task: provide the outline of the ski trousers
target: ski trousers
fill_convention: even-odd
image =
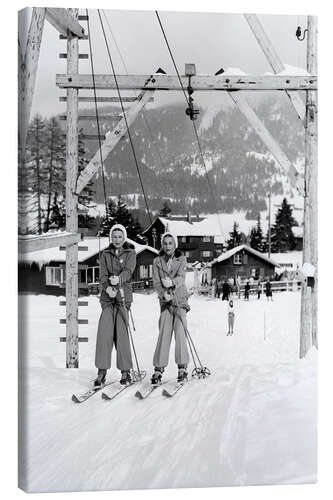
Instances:
[[[111,366],[111,356],[114,344],[117,352],[117,368],[120,370],[129,370],[133,367],[128,330],[128,309],[118,304],[109,303],[105,304],[102,303],[102,310],[98,326],[95,357],[95,367],[101,369],[109,369]]]
[[[170,346],[173,332],[175,337],[175,361],[177,365],[187,365],[189,361],[189,356],[185,331],[184,327],[187,328],[186,315],[186,310],[182,308],[170,305],[162,309],[159,320],[159,335],[153,359],[153,366],[163,368],[168,365]]]

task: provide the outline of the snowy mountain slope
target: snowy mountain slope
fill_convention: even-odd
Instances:
[[[58,340],[64,331],[58,320],[64,314],[57,298],[49,296],[20,296],[20,324],[25,326],[26,349],[25,369],[19,378],[25,389],[27,405],[26,433],[27,453],[21,462],[27,472],[27,487],[29,492],[178,487],[313,482],[316,476],[316,353],[311,351],[305,360],[298,360],[300,293],[291,292],[276,295],[272,303],[252,299],[248,302],[235,300],[235,333],[233,337],[226,337],[227,320],[225,302],[192,296],[188,325],[203,362],[213,372],[209,378],[191,383],[171,400],[163,399],[160,388],[145,402],[134,398],[135,387],[129,388],[119,399],[109,403],[102,401],[98,394],[83,405],[72,404],[71,393],[84,391],[95,374],[93,363],[97,324],[100,311],[97,297],[89,297],[89,307],[80,310],[80,317],[89,318],[89,326],[80,325],[80,336],[89,335],[89,343],[80,343],[80,369],[65,369],[65,345]],[[153,353],[157,336],[158,305],[155,295],[135,295],[133,313],[136,325],[135,340],[141,367],[151,373]],[[165,379],[175,378],[174,345],[172,341],[169,366],[165,373]],[[114,358],[110,376],[113,380],[119,377]],[[28,311],[29,317],[22,316],[22,311]]]

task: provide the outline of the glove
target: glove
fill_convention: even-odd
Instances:
[[[163,296],[165,301],[168,302],[170,302],[171,301],[173,297],[172,296],[169,292],[165,291]]]
[[[111,298],[115,298],[117,294],[117,290],[114,288],[110,286],[108,288],[107,286],[106,292],[109,296]]]
[[[164,278],[162,278],[162,283],[165,288],[170,288],[174,286],[174,284],[172,280],[168,277]]]
[[[109,279],[112,286],[116,286],[118,285],[120,280],[119,281],[119,276],[118,276],[112,275],[114,276],[110,276]]]

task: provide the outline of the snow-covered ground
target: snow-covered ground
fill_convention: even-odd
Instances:
[[[186,487],[312,482],[316,481],[316,421],[317,353],[313,348],[305,359],[298,360],[300,295],[297,291],[275,294],[273,303],[253,298],[248,302],[236,300],[235,335],[227,338],[226,302],[195,296],[190,299],[191,310],[188,316],[188,326],[203,362],[213,373],[207,379],[192,382],[172,399],[163,398],[160,388],[144,401],[134,398],[136,387],[130,387],[116,400],[104,403],[98,394],[82,405],[73,404],[71,394],[83,392],[95,375],[94,360],[95,338],[100,309],[97,297],[88,297],[89,306],[79,308],[80,318],[89,318],[89,325],[80,325],[80,335],[89,337],[89,343],[80,343],[80,369],[65,369],[65,344],[59,342],[59,337],[65,334],[65,327],[58,323],[65,313],[56,297],[27,295],[19,297],[20,314],[19,319],[25,346],[25,365],[20,377],[26,397],[25,439],[26,449],[21,458],[21,467],[26,473],[25,488],[31,492]],[[132,309],[136,325],[135,342],[141,366],[151,374],[153,353],[157,337],[158,305],[155,295],[136,295]],[[169,366],[165,373],[165,379],[175,378],[174,347],[172,342]],[[109,375],[113,380],[119,377],[113,359],[113,366]]]

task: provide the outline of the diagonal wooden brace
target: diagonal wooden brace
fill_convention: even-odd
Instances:
[[[101,153],[98,149],[94,156],[78,177],[76,189],[76,193],[78,196],[83,189],[100,168],[108,156],[118,143],[121,138],[127,133],[127,125],[130,127],[141,110],[154,94],[155,90],[142,90],[134,104],[126,111],[126,119],[123,117],[114,129],[108,132],[104,141],[101,146]],[[146,85],[152,85],[153,75],[147,79]],[[101,156],[102,158],[102,164],[101,161]]]
[[[280,59],[274,47],[269,39],[260,22],[256,14],[243,14],[250,27],[257,41],[264,53],[267,59],[275,74],[280,73],[285,69],[284,65]],[[296,92],[286,90],[286,94],[287,94],[291,102],[299,117],[305,126],[305,104],[298,93]]]
[[[35,85],[39,57],[45,18],[45,8],[33,8],[26,46],[24,52],[20,44],[20,38],[18,41],[18,111],[19,115],[18,120],[19,136],[19,140],[23,157],[25,152],[27,132],[29,123]],[[23,13],[18,15],[25,15]]]
[[[304,185],[300,174],[294,165],[290,161],[282,150],[280,146],[275,140],[255,112],[248,103],[243,95],[238,92],[228,92],[228,94],[252,126],[268,149],[284,170],[294,181],[295,185],[299,192],[303,193]]]

